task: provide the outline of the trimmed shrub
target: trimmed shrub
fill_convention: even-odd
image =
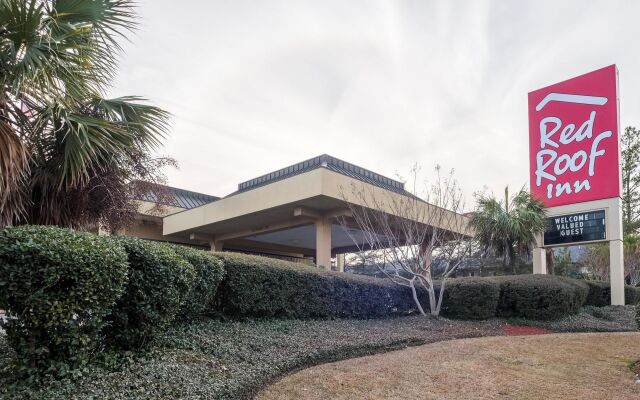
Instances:
[[[213,255],[224,262],[225,276],[219,288],[216,302],[218,310],[230,316],[243,317],[316,318],[338,317],[355,318],[366,318],[402,314],[413,312],[415,308],[410,290],[383,279],[365,277],[325,271],[309,266],[270,258],[232,253],[221,253]]]
[[[4,325],[10,343],[17,353],[17,361],[22,372],[29,374],[35,370],[48,371],[60,376],[73,374],[74,370],[87,362],[91,353],[100,343],[100,331],[104,325],[103,318],[123,292],[127,276],[127,256],[121,247],[112,240],[92,234],[46,226],[22,226],[0,230],[0,308],[7,310],[9,319]]]
[[[316,318],[323,317],[369,318],[417,312],[409,289],[384,279],[337,273],[325,272],[313,267],[269,258],[230,253],[221,253],[213,255],[223,260],[226,275],[220,286],[216,299],[216,310],[231,316],[246,317]],[[585,281],[562,277],[542,275],[519,275],[487,278],[460,278],[448,280],[444,295],[442,315],[450,318],[473,319],[484,319],[496,316],[535,319],[554,319],[576,313],[584,305],[590,290]],[[428,296],[424,290],[420,290],[418,295],[428,313]]]
[[[118,348],[132,350],[144,348],[156,334],[164,331],[177,316],[181,306],[188,297],[196,277],[194,267],[189,263],[169,245],[130,237],[119,237],[115,239],[125,248],[129,265],[129,279],[124,293],[117,302],[108,320],[111,324],[106,331],[109,344]]]
[[[608,306],[611,304],[611,291],[609,282],[586,280],[584,282],[589,286],[589,293],[585,304],[599,307]],[[625,285],[625,304],[630,305],[636,305],[640,300],[640,288],[627,285]]]
[[[600,307],[610,305],[611,301],[610,292],[610,286],[608,282],[599,281],[585,280],[585,282],[589,288],[588,296],[585,304]]]
[[[626,285],[625,288],[625,304],[628,305],[636,305],[640,304],[640,287],[633,287],[635,286]]]
[[[500,297],[500,286],[496,281],[485,278],[458,278],[448,280],[445,289],[442,310],[442,314],[447,317],[463,319],[488,319],[496,316],[497,308]]]
[[[195,277],[195,281],[190,292],[185,299],[179,313],[180,318],[187,320],[193,319],[201,316],[212,308],[217,289],[224,275],[223,262],[218,258],[214,257],[208,252],[184,246],[173,246],[175,251],[194,267]]]
[[[574,279],[545,275],[521,275],[489,278],[500,284],[500,297],[497,315],[503,317],[517,317],[541,320],[559,318],[566,315],[575,313],[583,306],[588,294],[588,286],[583,282]]]

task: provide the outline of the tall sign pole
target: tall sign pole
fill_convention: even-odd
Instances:
[[[610,259],[611,304],[624,306],[624,283],[621,178],[619,126],[618,75],[616,66],[612,65],[532,92],[528,94],[529,106],[530,184],[532,194],[544,202],[547,208],[548,230],[538,238],[533,256],[535,274],[546,274],[546,248],[562,245],[603,242],[609,242]]]

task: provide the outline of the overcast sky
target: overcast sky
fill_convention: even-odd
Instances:
[[[173,114],[170,136],[162,152],[178,160],[179,170],[167,170],[170,185],[220,196],[233,192],[240,182],[305,159],[326,153],[393,178],[397,172],[405,176],[415,161],[427,170],[437,163],[454,170],[468,197],[468,208],[472,207],[472,193],[485,187],[499,194],[507,184],[515,188],[528,184],[527,92],[614,63],[620,72],[621,126],[640,125],[640,1],[401,1],[259,0],[249,1],[141,0],[138,12],[142,19],[140,29],[126,46],[112,95],[142,95]]]

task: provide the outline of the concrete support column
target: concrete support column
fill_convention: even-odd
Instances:
[[[331,221],[326,218],[320,218],[315,222],[316,230],[316,264],[323,267],[327,271],[331,271]]]
[[[611,206],[608,208],[606,217],[608,221],[607,234],[611,239],[609,243],[610,260],[611,305],[625,305],[624,284],[624,264],[623,241],[623,227],[622,202],[621,198],[617,198],[611,201]]]
[[[535,238],[535,243],[532,254],[533,268],[533,274],[547,274],[546,255],[546,248],[543,247],[543,234],[537,234]]]
[[[336,260],[337,268],[338,272],[344,272],[345,264],[345,254],[337,254],[336,256]]]
[[[610,250],[610,272],[611,294],[611,305],[625,305],[624,280],[624,267],[623,244],[622,240],[613,240],[609,242]]]
[[[210,243],[211,252],[221,252],[223,249],[223,241],[219,240],[211,240]]]
[[[546,257],[546,249],[541,247],[537,247],[533,249],[533,274],[547,274]]]

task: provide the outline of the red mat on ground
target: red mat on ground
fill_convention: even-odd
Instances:
[[[532,335],[537,335],[553,333],[552,331],[547,329],[535,327],[516,325],[505,324],[501,326],[501,329],[505,335],[509,336]]]

